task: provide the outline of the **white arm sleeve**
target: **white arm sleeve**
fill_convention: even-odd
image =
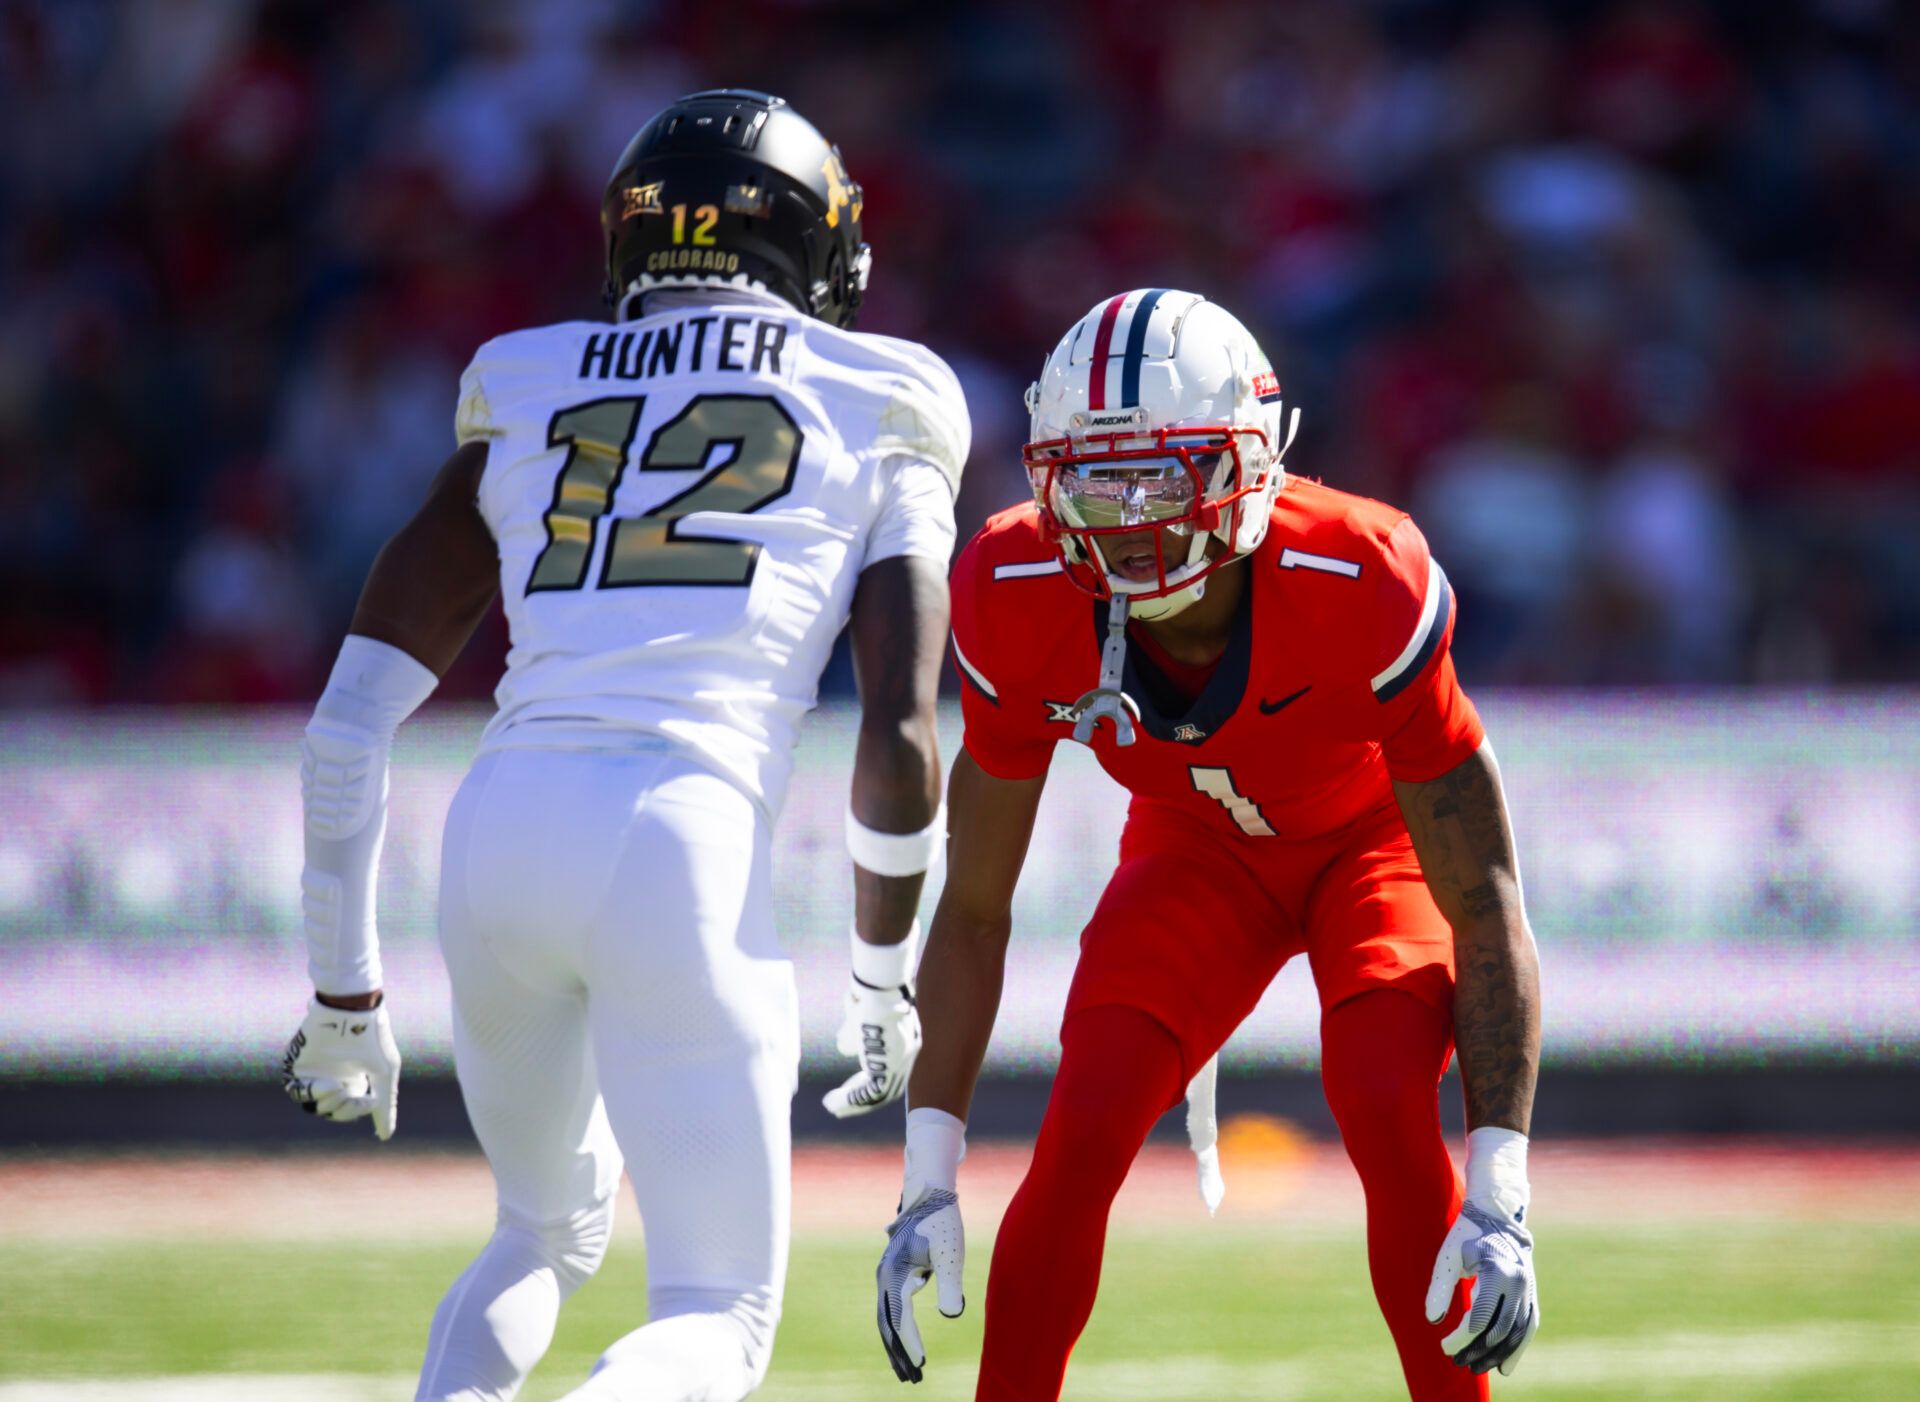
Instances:
[[[895,556],[914,555],[933,559],[944,571],[951,559],[957,535],[953,492],[947,472],[923,459],[898,456],[887,459],[878,470],[885,476],[880,508],[867,534],[864,567]]]
[[[439,680],[432,671],[400,649],[360,635],[348,635],[304,735],[301,768],[306,860],[301,879],[310,978],[317,992],[338,996],[370,992],[383,986],[374,909],[375,879],[385,830],[389,750],[398,725],[429,696]]]

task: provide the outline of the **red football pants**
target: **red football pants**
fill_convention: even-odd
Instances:
[[[1182,1096],[1187,1077],[1181,1044],[1161,1022],[1136,1008],[1104,1003],[1072,1013],[1062,1031],[1062,1058],[1028,1173],[1002,1221],[992,1260],[977,1402],[1056,1402],[1070,1353],[1092,1311],[1111,1203],[1153,1123]],[[1460,1202],[1460,1187],[1440,1133],[1436,1087],[1451,1051],[1449,1020],[1419,998],[1380,988],[1341,1003],[1323,1015],[1323,1085],[1366,1194],[1370,1269],[1377,1298],[1399,1352],[1410,1395],[1417,1402],[1488,1397],[1487,1380],[1459,1370],[1442,1352],[1438,1342],[1465,1304],[1465,1285],[1456,1294],[1447,1325],[1429,1326],[1424,1317],[1424,1295],[1438,1247]]]
[[[1367,1198],[1370,1266],[1377,1295],[1415,1400],[1485,1397],[1486,1383],[1456,1368],[1439,1348],[1447,1328],[1424,1322],[1424,1296],[1435,1256],[1459,1202],[1459,1187],[1439,1129],[1436,1088],[1451,1051],[1452,937],[1425,884],[1399,809],[1389,801],[1339,831],[1303,839],[1223,837],[1176,811],[1136,799],[1122,835],[1119,863],[1085,931],[1062,1033],[1062,1057],[1031,1167],[1001,1226],[990,1274],[979,1399],[1053,1399],[1058,1397],[1068,1356],[1092,1309],[1110,1203],[1151,1126],[1256,1004],[1280,967],[1296,953],[1308,956],[1322,1007],[1323,1084]],[[1465,1306],[1465,1288],[1457,1293],[1449,1321]]]

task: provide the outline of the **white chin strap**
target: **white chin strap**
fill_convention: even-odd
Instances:
[[[1174,616],[1197,602],[1204,596],[1207,580],[1203,577],[1174,592],[1158,597],[1132,600],[1130,611],[1131,616],[1146,621],[1153,621]]]
[[[1205,581],[1203,577],[1160,596],[1145,598],[1133,593],[1131,587],[1150,587],[1141,582],[1131,581],[1117,574],[1108,564],[1097,540],[1088,539],[1084,548],[1093,558],[1091,563],[1103,573],[1113,594],[1129,596],[1131,618],[1150,621],[1173,616],[1199,600],[1205,593]],[[1203,568],[1207,561],[1205,542],[1218,533],[1196,530],[1188,539],[1187,559],[1169,573],[1169,578],[1178,578],[1182,573]]]

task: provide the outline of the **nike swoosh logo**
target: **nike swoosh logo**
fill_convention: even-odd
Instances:
[[[1271,701],[1261,700],[1258,704],[1259,711],[1265,715],[1274,715],[1298,699],[1311,689],[1310,685],[1300,689],[1277,701]]]

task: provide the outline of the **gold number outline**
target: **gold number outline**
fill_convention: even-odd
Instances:
[[[645,396],[607,396],[557,410],[548,421],[547,444],[550,449],[565,443],[568,449],[555,480],[552,501],[542,520],[548,537],[529,574],[524,593],[574,591],[585,587],[599,518],[605,515],[620,483],[645,404]],[[628,411],[618,448],[603,440],[588,438],[566,424],[599,409],[622,406]],[[589,515],[569,508],[569,487],[578,498],[585,468],[610,456],[612,463],[603,486],[596,489],[590,480],[586,488],[600,499],[597,506]],[[557,528],[560,520],[585,522],[586,540],[561,538],[574,533]],[[559,579],[542,579],[543,574],[565,572],[574,546],[579,546],[577,566]]]
[[[603,589],[659,587],[747,587],[752,583],[762,548],[761,542],[680,532],[683,518],[700,511],[724,510],[728,514],[747,515],[792,492],[804,443],[803,432],[782,403],[771,395],[699,394],[652,434],[638,464],[641,471],[687,471],[710,459],[716,446],[731,448],[729,457],[684,489],[637,516],[616,518],[596,587]],[[717,404],[722,413],[751,408],[757,416],[771,412],[780,422],[772,430],[775,442],[750,446],[752,428],[732,436],[712,435],[700,440],[699,452],[684,454],[693,461],[659,461],[663,440],[695,415]],[[710,578],[634,573],[647,567],[660,568],[652,557],[677,545],[708,548],[705,558],[730,550],[739,571],[739,578]],[[731,498],[742,492],[732,479],[766,477],[778,472],[778,481],[761,480],[748,487],[742,504],[719,508],[697,504],[697,498],[714,494],[715,485],[729,478],[723,493]],[[664,528],[658,541],[633,541],[634,533],[658,527],[664,520]],[[783,464],[776,454],[782,426],[792,441]],[[776,448],[775,456],[754,456],[755,448]],[[671,562],[683,569],[693,569],[692,561],[682,559]]]

